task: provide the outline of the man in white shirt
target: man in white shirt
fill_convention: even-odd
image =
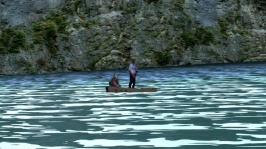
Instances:
[[[135,63],[135,57],[132,57],[131,60],[131,62],[129,66],[129,71],[130,77],[129,88],[134,88],[135,86],[136,81],[136,77],[138,69],[137,65]]]

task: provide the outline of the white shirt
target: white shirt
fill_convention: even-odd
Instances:
[[[133,74],[137,73],[135,72],[138,71],[138,68],[136,64],[132,64],[132,62],[129,66],[129,71]]]

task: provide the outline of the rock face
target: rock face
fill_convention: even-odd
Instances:
[[[0,9],[1,7],[0,13],[1,15],[0,22],[6,22],[8,27],[9,26],[28,25],[33,22],[39,19],[43,16],[58,9],[62,8],[66,0],[16,0],[0,0]]]
[[[125,69],[128,65],[130,56],[133,55],[137,57],[137,62],[140,67],[151,67],[171,65],[184,65],[254,61],[262,61],[266,60],[265,56],[266,50],[266,29],[265,25],[266,19],[266,4],[264,0],[162,0],[52,0],[0,0],[0,74],[6,75],[23,74],[29,74],[53,72],[81,71],[86,70],[119,69]]]

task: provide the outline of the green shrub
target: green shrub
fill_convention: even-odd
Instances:
[[[215,42],[215,36],[212,30],[211,29],[203,28],[197,28],[195,34],[198,39],[199,42],[200,40],[199,44],[208,45]]]
[[[20,64],[28,70],[31,68],[29,67],[33,67],[32,66],[31,62],[30,62],[27,60],[23,58],[22,57],[19,61]]]
[[[186,31],[182,33],[181,36],[185,43],[187,47],[196,45],[198,43],[198,39],[197,38],[192,31]]]
[[[67,14],[74,15],[75,11],[74,2],[69,0],[67,0],[64,7],[62,9],[63,12]]]
[[[55,23],[58,29],[58,32],[61,33],[65,34],[66,32],[67,23],[66,20],[67,18],[65,14],[61,13],[54,13],[50,15],[49,14],[46,18],[46,21],[50,21]]]
[[[80,6],[84,3],[83,2],[82,0],[75,0],[74,6],[75,4],[75,9],[78,9],[80,7],[82,7]]]
[[[18,47],[25,47],[26,43],[26,36],[24,32],[19,30],[17,31],[15,31],[13,37],[9,40],[11,40],[10,45],[10,52],[17,53],[19,52]]]
[[[49,20],[47,21],[43,21],[37,22],[33,24],[33,29],[35,33],[35,40],[33,41],[38,41],[39,43],[43,43],[47,46],[49,50],[52,54],[56,54],[58,48],[56,44],[56,40],[58,29],[57,24],[56,26],[55,22]]]
[[[17,53],[19,52],[19,48],[22,48],[26,46],[26,35],[23,30],[11,29],[13,28],[9,29],[3,30],[1,34],[0,35],[0,53]]]
[[[227,35],[227,32],[229,28],[228,26],[228,22],[227,21],[223,19],[219,19],[218,22],[219,28],[221,33],[225,35]]]
[[[100,22],[96,19],[89,19],[91,20],[83,21],[81,25],[86,28],[89,28],[94,25],[96,25]]]
[[[1,42],[0,45],[0,53],[7,53],[7,49]]]
[[[183,32],[181,35],[181,36],[185,43],[187,47],[192,46],[199,44],[208,45],[212,43],[215,43],[216,41],[214,31],[213,33],[212,29],[208,28],[196,28],[196,29],[188,31]]]
[[[169,52],[155,52],[154,55],[155,60],[157,63],[157,64],[161,66],[169,64],[170,60],[171,60],[171,56]]]
[[[179,10],[182,10],[183,9],[183,5],[185,2],[185,0],[176,0],[175,5]]]
[[[38,36],[46,40],[47,39],[54,39],[56,38],[57,30],[57,25],[52,21],[40,21],[42,22],[37,22],[33,24],[33,29]]]
[[[95,68],[96,63],[97,63],[102,59],[98,56],[94,57],[93,57],[92,61],[89,63],[88,67],[90,70],[94,70]]]
[[[118,7],[119,7],[119,9],[127,13],[136,13],[138,9],[139,5],[141,2],[141,0],[132,0],[126,3],[127,4],[120,3]]]
[[[54,39],[56,37],[57,33],[57,28],[56,24],[55,24],[51,22],[52,23],[47,24],[46,29],[47,29],[46,32],[46,38],[50,38]]]

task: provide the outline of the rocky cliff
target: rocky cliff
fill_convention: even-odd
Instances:
[[[170,65],[182,65],[239,62],[266,60],[265,56],[266,52],[266,26],[265,28],[266,17],[265,13],[266,4],[265,0],[33,0],[0,0],[0,74],[10,75],[17,74],[30,74],[52,72],[59,72],[126,68],[130,55],[136,56],[139,67],[152,67]]]

